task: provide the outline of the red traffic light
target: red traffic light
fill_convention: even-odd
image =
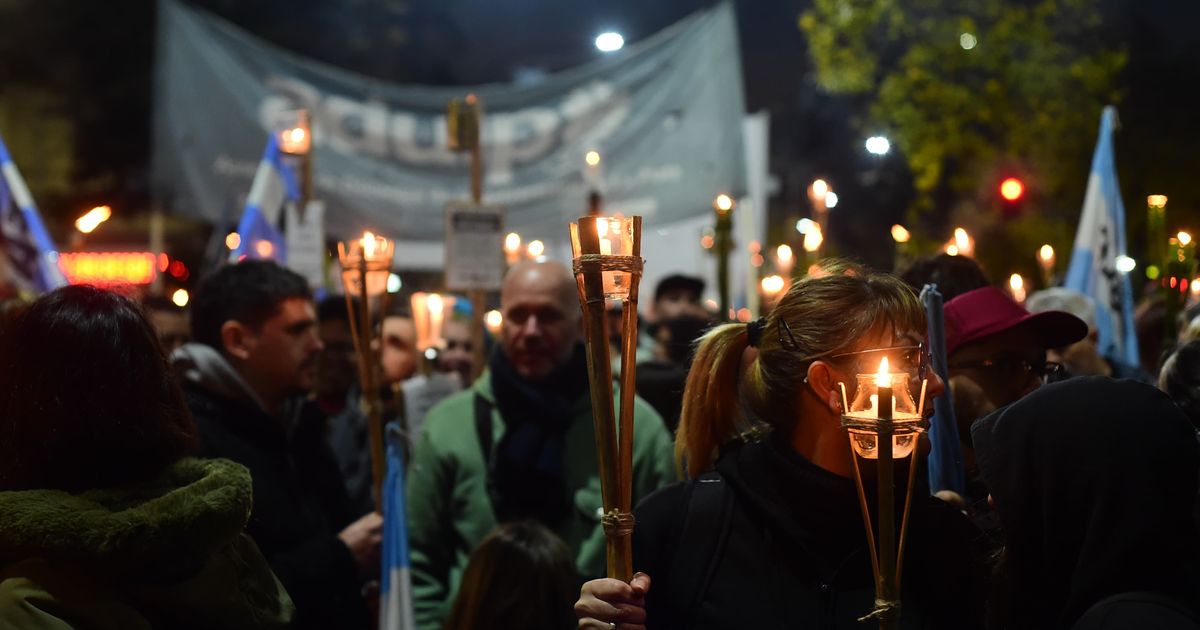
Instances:
[[[1018,201],[1024,195],[1024,185],[1019,179],[1010,177],[1006,179],[1001,183],[999,188],[1001,196],[1007,201],[1012,202]]]

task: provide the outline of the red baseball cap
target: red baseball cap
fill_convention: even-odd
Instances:
[[[964,293],[947,302],[944,307],[944,314],[947,354],[951,354],[964,345],[1019,327],[1029,327],[1045,348],[1057,348],[1071,344],[1084,338],[1088,333],[1088,327],[1081,319],[1072,314],[1061,311],[1047,311],[1031,314],[999,289],[989,286]]]

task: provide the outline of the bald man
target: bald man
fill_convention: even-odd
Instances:
[[[451,396],[431,409],[419,436],[408,481],[408,509],[413,583],[418,627],[423,630],[440,628],[455,595],[470,553],[498,523],[524,519],[535,519],[557,533],[571,550],[581,579],[601,577],[605,570],[605,542],[600,523],[602,504],[579,305],[573,276],[563,265],[553,262],[524,262],[511,268],[501,290],[501,312],[505,318],[498,347],[490,358],[487,371],[467,390]],[[635,402],[633,502],[675,479],[671,450],[671,440],[655,410],[639,398]]]

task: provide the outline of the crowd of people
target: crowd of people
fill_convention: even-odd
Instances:
[[[419,629],[859,628],[876,605],[876,584],[849,442],[841,425],[844,384],[888,361],[892,371],[907,373],[914,397],[950,395],[964,485],[958,492],[931,486],[923,452],[896,474],[915,477],[900,590],[902,628],[1200,628],[1200,441],[1200,344],[1185,321],[1169,352],[1153,337],[1141,366],[1099,353],[1095,303],[1064,288],[1035,293],[1022,305],[995,287],[972,259],[945,255],[923,259],[898,276],[844,261],[823,261],[752,322],[722,323],[702,304],[703,280],[671,275],[657,285],[639,331],[632,479],[635,517],[632,581],[605,578],[604,516],[576,280],[562,263],[523,261],[509,269],[498,297],[503,322],[481,365],[473,364],[469,319],[448,319],[436,359],[418,352],[416,327],[405,299],[391,299],[372,325],[384,418],[405,441],[407,527],[415,617]],[[270,261],[245,261],[220,268],[199,283],[188,311],[94,287],[69,286],[0,312],[0,628],[232,628],[367,629],[378,617],[382,519],[373,487],[370,435],[347,300],[334,294],[315,302],[305,279]],[[944,298],[946,372],[934,370],[920,289],[935,284]],[[871,467],[862,467],[865,490],[876,491]]]

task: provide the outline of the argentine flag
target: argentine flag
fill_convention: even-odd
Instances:
[[[1116,257],[1126,255],[1125,213],[1116,174],[1113,149],[1113,133],[1116,122],[1116,109],[1109,105],[1103,110],[1098,137],[1071,260],[1064,286],[1081,292],[1093,298],[1097,307],[1098,349],[1102,355],[1132,365],[1140,364],[1133,318],[1133,302],[1130,278],[1116,268]]]
[[[4,142],[0,136],[0,254],[4,259],[0,265],[0,270],[7,269],[11,280],[18,288],[37,293],[46,292],[68,284],[57,264],[57,251],[41,220],[38,210],[27,187]]]
[[[284,235],[276,227],[285,201],[299,202],[300,190],[294,169],[285,162],[275,134],[270,134],[261,160],[255,175],[237,231],[240,238],[238,246],[230,255],[234,262],[245,258],[274,260],[282,264],[286,262],[286,249]]]
[[[383,543],[380,600],[380,630],[412,630],[416,628],[413,611],[409,548],[407,530],[405,487],[405,463],[403,459],[405,438],[397,423],[389,423],[386,428],[387,473],[382,491],[383,513]]]

